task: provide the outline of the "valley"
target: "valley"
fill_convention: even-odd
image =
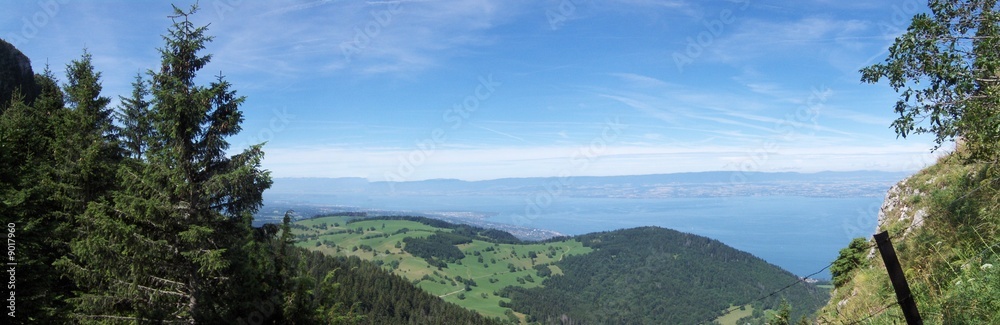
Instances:
[[[443,267],[434,266],[427,261],[404,250],[401,245],[406,238],[425,238],[438,232],[450,232],[455,229],[436,227],[412,220],[368,220],[345,216],[334,216],[302,220],[295,223],[294,231],[298,246],[334,256],[356,256],[373,262],[405,278],[424,290],[445,300],[479,312],[485,316],[507,318],[505,311],[509,309],[500,307],[500,302],[510,302],[496,294],[508,285],[517,285],[528,288],[538,286],[551,275],[563,274],[559,267],[551,264],[568,256],[587,254],[593,250],[576,241],[569,239],[530,244],[514,243],[493,243],[483,240],[473,240],[469,243],[456,245],[465,256]],[[539,272],[540,267],[549,270]]]
[[[433,295],[491,318],[521,322],[552,322],[553,318],[566,317],[590,323],[606,323],[605,314],[646,323],[687,323],[700,318],[719,319],[725,323],[738,320],[761,320],[784,299],[795,302],[797,314],[808,315],[826,300],[826,290],[803,282],[776,296],[757,301],[753,299],[786,285],[797,282],[797,277],[749,254],[735,250],[715,240],[656,227],[647,227],[556,238],[539,242],[525,242],[505,232],[421,217],[394,217],[325,216],[296,221],[291,227],[297,246],[332,256],[354,256],[374,263]],[[726,313],[727,308],[738,303],[745,308]],[[634,310],[623,313],[614,310]]]
[[[38,1],[4,1],[0,32],[0,221],[8,230],[8,280],[4,324],[138,324],[579,325],[602,324],[803,325],[1000,324],[1000,36],[1000,2],[959,0],[847,2],[827,1],[395,1]]]

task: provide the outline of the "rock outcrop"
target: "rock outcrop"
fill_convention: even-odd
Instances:
[[[30,59],[11,44],[0,38],[0,109],[9,105],[8,99],[15,91],[20,90],[21,94],[24,95],[27,102],[32,102],[37,95],[38,91],[34,81],[34,73],[32,70]]]

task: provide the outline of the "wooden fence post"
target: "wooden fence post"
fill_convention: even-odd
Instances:
[[[889,237],[888,232],[884,232],[873,235],[885,265],[896,295],[898,303],[903,313],[908,325],[922,325],[922,320],[920,316],[914,299],[908,286],[908,284]]]

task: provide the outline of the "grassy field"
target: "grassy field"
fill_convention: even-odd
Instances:
[[[737,321],[741,318],[751,316],[753,312],[753,305],[746,305],[741,309],[736,309],[716,319],[716,321],[723,325],[737,325]]]
[[[443,268],[433,267],[422,258],[411,255],[403,250],[403,239],[407,237],[427,237],[439,231],[450,233],[451,229],[436,228],[415,221],[399,220],[365,220],[348,223],[351,218],[334,216],[303,220],[295,222],[294,234],[310,236],[308,240],[300,241],[296,245],[335,256],[354,256],[380,263],[382,267],[408,279],[419,287],[448,301],[476,311],[490,317],[506,318],[505,313],[508,309],[499,306],[500,300],[508,300],[495,295],[499,290],[510,285],[526,287],[538,287],[545,278],[540,276],[533,267],[558,261],[568,255],[588,254],[591,250],[575,240],[570,240],[540,244],[500,244],[477,240],[457,246],[466,257]],[[563,273],[557,267],[549,265],[549,269],[555,274]],[[467,286],[463,283],[471,279],[476,284]]]

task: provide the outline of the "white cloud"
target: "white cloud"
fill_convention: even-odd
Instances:
[[[881,43],[881,36],[871,36],[867,35],[871,28],[870,24],[862,20],[840,19],[813,16],[791,21],[766,20],[751,18],[737,20],[733,31],[724,33],[709,48],[712,57],[727,62],[746,62],[769,57],[773,58],[811,56],[826,60],[864,49],[874,40]]]
[[[263,73],[283,77],[290,77],[302,74],[325,73],[315,67],[321,67],[328,71],[346,71],[359,74],[403,74],[422,70],[440,65],[445,60],[463,53],[462,49],[490,43],[489,38],[482,33],[507,19],[517,3],[479,0],[455,2],[449,1],[318,1],[303,3],[285,1],[271,2],[245,2],[227,13],[224,20],[214,23],[215,33],[220,36],[217,40],[222,48],[216,52],[235,67],[268,67]]]
[[[610,75],[618,78],[633,85],[644,88],[657,88],[666,89],[672,87],[672,85],[659,79],[647,76],[631,73],[611,73]]]
[[[809,146],[766,148],[703,146],[692,148],[672,146],[621,146],[612,144],[605,147],[584,145],[574,146],[509,147],[474,149],[440,149],[422,153],[418,150],[392,149],[374,150],[362,149],[312,148],[268,148],[264,167],[273,171],[274,177],[364,177],[374,180],[396,179],[415,180],[441,178],[453,178],[475,180],[515,177],[549,176],[563,174],[572,176],[595,175],[649,174],[715,170],[790,171],[808,172],[866,170],[913,171],[933,162],[934,156],[928,154],[927,148],[916,144],[902,145],[845,146]]]

